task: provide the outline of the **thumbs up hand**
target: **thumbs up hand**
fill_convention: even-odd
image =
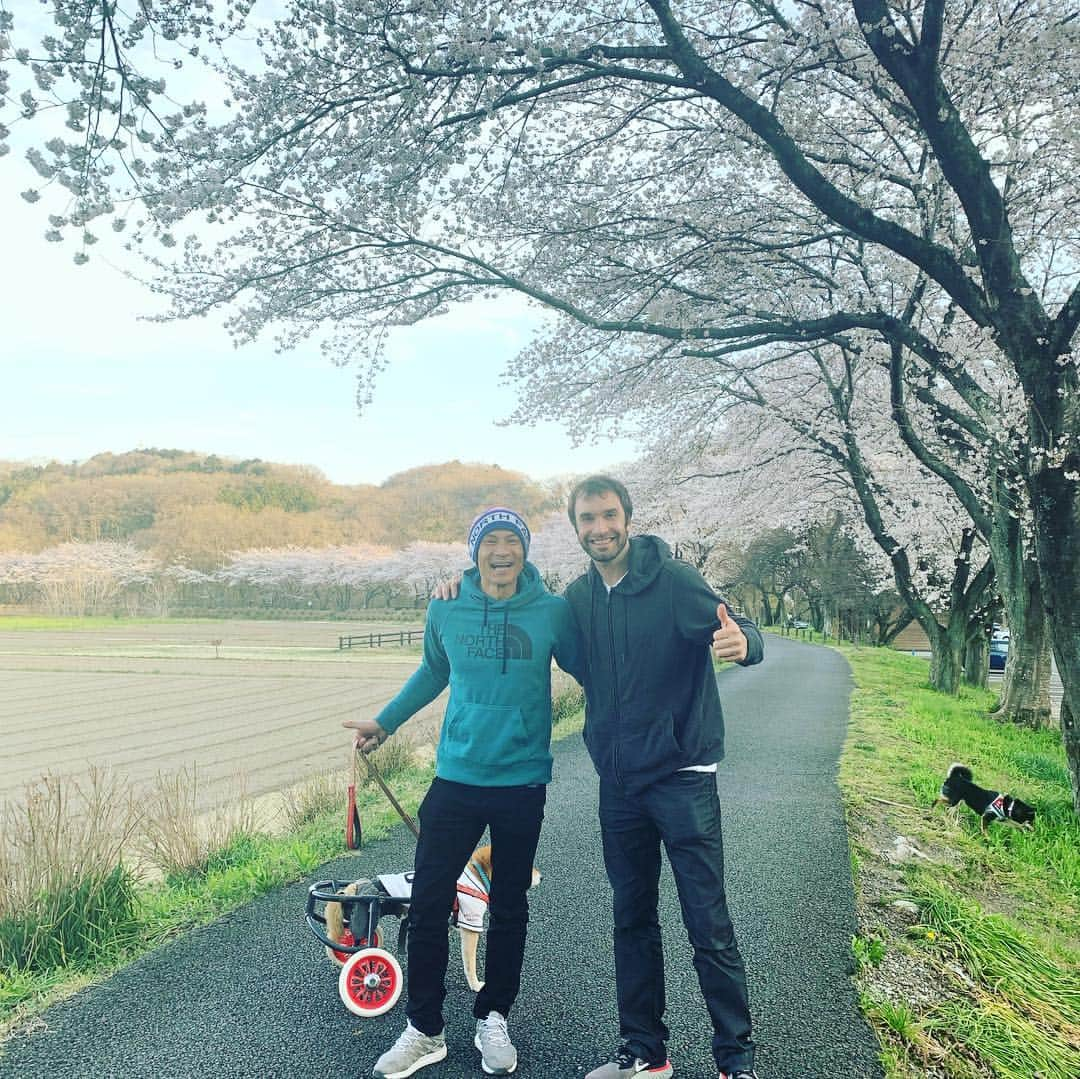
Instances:
[[[713,654],[718,660],[738,662],[745,660],[748,652],[748,642],[740,627],[730,616],[725,603],[720,603],[716,612],[721,626],[714,631],[712,645]]]

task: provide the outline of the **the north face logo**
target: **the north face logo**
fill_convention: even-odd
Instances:
[[[462,633],[457,635],[456,642],[459,646],[464,646],[468,657],[500,660],[504,658],[511,660],[530,660],[532,656],[532,642],[525,630],[510,623],[505,628],[500,624],[491,624],[478,633]]]
[[[531,639],[525,631],[515,625],[508,625],[504,645],[506,654],[508,659],[528,660],[532,658],[532,644]]]

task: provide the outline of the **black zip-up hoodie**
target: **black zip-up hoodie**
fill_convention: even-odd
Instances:
[[[724,756],[724,723],[711,656],[712,633],[720,626],[716,607],[722,601],[692,566],[672,557],[668,544],[653,535],[631,537],[628,573],[609,594],[594,565],[564,592],[584,640],[586,713],[584,738],[598,774],[633,794],[683,767],[715,763]],[[731,614],[749,641],[745,667],[763,659],[763,640],[753,621]]]

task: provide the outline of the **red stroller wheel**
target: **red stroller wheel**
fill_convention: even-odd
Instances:
[[[339,975],[339,994],[348,1011],[361,1017],[374,1017],[384,1014],[394,1006],[402,993],[403,985],[403,974],[399,963],[393,955],[379,948],[368,948],[351,956],[344,964]]]
[[[367,936],[363,936],[356,942],[350,929],[346,927],[342,932],[339,943],[348,946],[356,946],[365,947],[369,945],[374,948],[381,948],[382,941],[381,934],[376,930],[373,940],[369,942]],[[326,951],[330,959],[339,967],[343,966],[353,954],[358,954],[338,950],[327,947]]]

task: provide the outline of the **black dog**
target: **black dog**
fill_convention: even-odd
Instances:
[[[956,806],[962,801],[981,817],[981,828],[984,834],[988,823],[1006,821],[1028,829],[1032,829],[1036,812],[1034,808],[1021,800],[999,792],[988,790],[974,784],[971,768],[955,762],[949,769],[937,802],[944,802],[951,806]]]

